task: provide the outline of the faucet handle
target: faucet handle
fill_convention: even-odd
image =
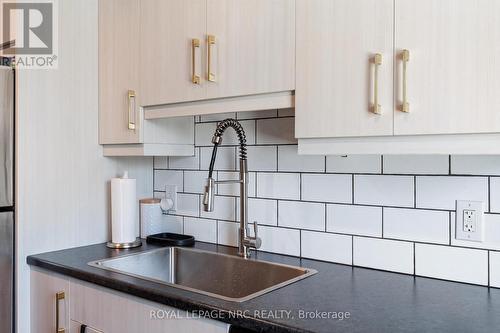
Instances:
[[[262,242],[261,238],[258,237],[258,225],[257,221],[254,221],[254,235],[253,239],[255,242],[255,248],[257,249],[261,247]]]

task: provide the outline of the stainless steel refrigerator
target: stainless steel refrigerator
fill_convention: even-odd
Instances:
[[[14,286],[14,214],[15,210],[14,195],[14,121],[15,98],[14,100],[15,75],[14,71],[11,67],[3,66],[4,60],[0,64],[0,333],[8,333],[13,332]],[[0,60],[6,59],[1,57]]]

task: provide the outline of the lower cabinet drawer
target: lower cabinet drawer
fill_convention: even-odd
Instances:
[[[86,326],[83,332],[82,331],[82,325],[84,324],[74,321],[75,320],[71,320],[70,327],[70,333],[103,333],[105,332],[100,331],[88,326]]]
[[[91,284],[71,279],[71,290],[70,311],[72,323],[76,323],[74,328],[82,323],[95,330],[86,332],[113,333],[135,333],[139,332],[158,333],[175,332],[204,333],[229,333],[229,324],[205,318],[192,318],[184,311],[169,307]],[[71,333],[79,333],[79,331],[71,329]]]

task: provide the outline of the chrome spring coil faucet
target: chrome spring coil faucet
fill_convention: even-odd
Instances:
[[[249,236],[248,219],[248,178],[246,138],[244,130],[239,122],[234,119],[226,119],[218,124],[212,139],[214,145],[210,164],[208,177],[203,200],[204,210],[212,213],[214,206],[215,184],[222,184],[239,183],[240,187],[240,224],[238,234],[238,254],[246,259],[250,256],[250,249],[258,249],[261,245],[261,240],[258,236],[258,227],[257,222],[254,222],[254,237]],[[235,180],[215,181],[213,177],[213,173],[218,147],[222,141],[222,136],[227,128],[232,127],[236,131],[239,141],[239,179]]]

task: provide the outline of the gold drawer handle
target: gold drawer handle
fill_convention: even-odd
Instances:
[[[134,90],[128,90],[128,129],[130,130],[134,130],[136,129],[136,125],[135,121],[136,117],[136,105],[135,101],[136,97],[136,94]]]
[[[406,113],[410,112],[410,105],[408,101],[408,94],[407,81],[408,77],[407,72],[407,65],[410,59],[410,51],[406,49],[402,51],[403,71],[403,81],[402,83],[403,87],[402,91],[403,97],[403,102],[401,107],[401,111]]]
[[[56,323],[56,333],[64,333],[66,332],[65,328],[61,328],[59,327],[60,315],[60,301],[65,300],[65,292],[57,292],[56,295],[55,303],[56,305],[56,319],[55,317]]]
[[[207,45],[208,43],[207,50],[207,63],[208,61],[207,68],[207,80],[211,82],[215,82],[216,80],[216,76],[212,69],[212,57],[213,59],[212,51],[212,47],[216,45],[216,37],[213,35],[208,35],[207,38]]]
[[[379,68],[382,64],[382,56],[380,53],[376,53],[373,60],[375,65],[374,72],[374,98],[373,113],[378,115],[382,114],[382,109],[380,104],[379,103]]]
[[[192,77],[191,79],[193,84],[200,84],[200,77],[197,73],[196,68],[196,54],[198,53],[200,45],[200,40],[198,39],[192,39]]]

